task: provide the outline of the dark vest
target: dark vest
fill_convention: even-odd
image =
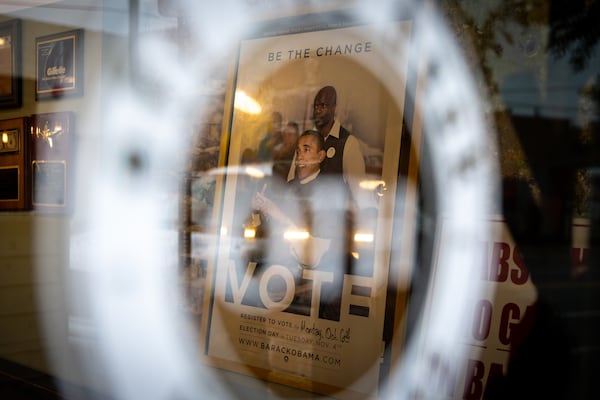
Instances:
[[[343,155],[346,142],[350,134],[344,127],[340,127],[339,138],[328,136],[325,142],[325,150],[327,155],[324,161],[321,164],[321,173],[324,174],[335,174],[333,173],[342,174],[343,172]],[[335,152],[334,156],[330,158],[328,155],[331,154],[330,148],[334,148]]]

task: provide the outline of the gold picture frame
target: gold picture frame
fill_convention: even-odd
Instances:
[[[210,171],[216,182],[214,214],[210,220],[214,230],[214,253],[207,263],[201,327],[201,357],[206,364],[318,393],[344,398],[363,398],[375,395],[387,372],[393,342],[395,354],[401,353],[402,340],[392,337],[397,333],[402,335],[408,298],[406,282],[398,277],[411,273],[412,259],[396,267],[391,266],[392,248],[414,232],[407,230],[397,231],[392,214],[411,222],[416,200],[417,150],[421,132],[410,130],[413,126],[404,122],[412,111],[406,102],[415,95],[407,93],[409,45],[412,25],[411,20],[391,20],[377,26],[339,20],[340,14],[334,14],[330,25],[316,30],[310,15],[286,22],[298,27],[283,30],[277,21],[240,41],[239,53],[227,93],[219,168]],[[379,197],[375,219],[377,223],[370,242],[362,245],[373,258],[366,271],[344,274],[342,295],[337,316],[330,319],[314,312],[315,296],[304,315],[265,297],[270,279],[280,274],[286,282],[286,298],[297,295],[299,286],[292,287],[283,267],[273,264],[260,267],[258,261],[239,255],[260,240],[244,233],[246,218],[253,212],[249,202],[253,192],[259,192],[272,168],[247,156],[255,153],[273,111],[280,112],[285,122],[296,121],[302,131],[310,129],[313,100],[320,89],[329,85],[337,89],[337,114],[342,125],[349,126],[365,149],[363,155],[370,182],[378,182],[372,188]],[[387,35],[394,35],[400,62],[392,67],[387,62]],[[313,281],[312,292],[318,298],[315,271],[304,274],[305,281]],[[259,302],[246,301],[250,292],[261,293]]]
[[[30,156],[28,142],[26,134],[28,118],[17,118],[0,120],[0,152],[0,210],[21,211],[29,210],[31,207],[30,200],[28,162]]]

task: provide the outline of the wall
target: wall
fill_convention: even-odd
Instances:
[[[86,344],[74,341],[73,326],[74,305],[68,301],[79,278],[70,269],[70,233],[81,225],[81,209],[74,209],[72,213],[63,215],[45,215],[37,211],[0,212],[0,357],[53,375],[75,384],[101,385],[101,378],[87,382],[77,354],[86,350]],[[127,40],[103,32],[104,18],[101,7],[61,9],[61,1],[50,8],[26,9],[11,15],[0,15],[0,22],[17,18],[22,20],[22,48],[23,104],[19,109],[0,110],[0,119],[23,117],[35,114],[68,111],[75,112],[75,123],[72,137],[77,149],[71,168],[78,178],[78,171],[86,171],[85,154],[87,144],[101,129],[101,95],[104,78],[101,66],[106,45],[123,47]],[[37,102],[35,98],[35,37],[84,28],[84,96]],[[59,21],[70,21],[81,25],[65,25]],[[76,186],[71,186],[71,190],[85,191]],[[75,197],[83,200],[76,191]],[[58,12],[61,18],[53,18]],[[59,353],[60,359],[54,358]]]

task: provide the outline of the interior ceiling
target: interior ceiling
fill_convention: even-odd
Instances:
[[[0,0],[0,14],[6,14],[25,9],[33,7],[41,6],[59,2],[59,0]]]
[[[103,32],[126,36],[129,32],[129,5],[130,1],[126,0],[6,0],[0,0],[0,14],[6,16],[27,21],[36,21],[51,24],[81,28],[92,31]],[[139,27],[140,31],[147,31],[171,29],[177,24],[177,18],[166,18],[158,13],[158,0],[138,0],[141,21]]]

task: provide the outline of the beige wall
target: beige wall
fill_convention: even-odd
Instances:
[[[80,341],[74,340],[72,329],[73,305],[68,302],[76,277],[69,267],[70,233],[79,223],[80,210],[76,209],[69,215],[46,215],[33,211],[0,211],[0,357],[59,377],[70,382],[94,386],[94,381],[87,383],[77,353],[85,350]],[[82,97],[69,98],[39,102],[35,100],[35,38],[79,28],[75,26],[57,25],[17,16],[22,20],[22,48],[23,104],[20,109],[0,110],[0,119],[23,117],[41,113],[72,111],[75,115],[75,124],[72,137],[78,151],[85,149],[87,141],[100,131],[101,110],[102,58],[105,35],[97,30],[86,29],[87,26],[102,26],[104,16],[98,11],[86,14],[86,20],[76,20],[84,30],[84,93]],[[78,171],[86,164],[80,154],[75,154],[75,159],[71,166]],[[16,16],[0,16],[0,21],[11,20]],[[121,38],[120,43],[127,42]]]
[[[2,213],[0,217],[0,357],[15,361],[37,369],[48,370],[47,361],[44,352],[44,345],[39,318],[40,310],[36,301],[36,289],[45,282],[40,282],[36,277],[33,265],[32,245],[31,240],[33,232],[33,220],[28,214],[20,213]]]
[[[33,216],[27,213],[1,213],[0,218],[0,357],[37,369],[48,372],[52,370],[46,355],[47,344],[44,340],[42,318],[52,323],[51,329],[57,332],[66,333],[67,311],[65,296],[64,266],[68,264],[68,219],[60,217],[47,217]],[[32,240],[43,224],[47,230],[43,243]],[[44,300],[39,302],[41,293],[45,293]],[[38,263],[43,272],[36,269]]]

